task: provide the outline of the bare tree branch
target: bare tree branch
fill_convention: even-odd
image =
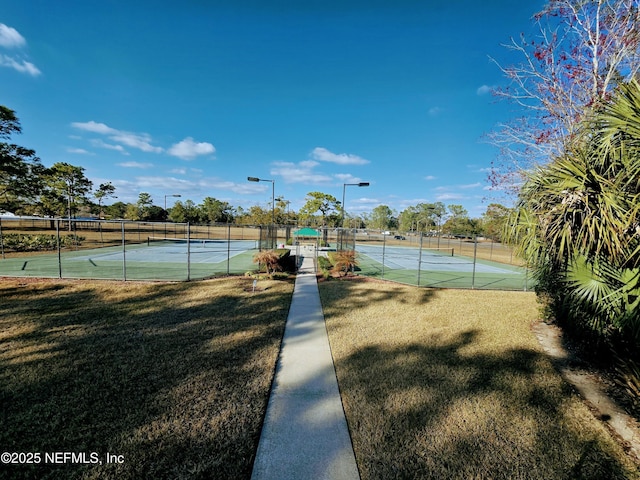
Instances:
[[[612,91],[619,83],[635,77],[640,69],[640,0],[550,0],[545,8],[532,17],[538,30],[532,40],[522,35],[503,46],[521,57],[521,63],[505,66],[493,59],[509,82],[507,86],[494,89],[495,96],[513,103],[524,111],[524,115],[497,126],[487,137],[488,141],[500,148],[500,154],[490,179],[494,187],[499,188],[514,181],[518,174],[562,154],[577,133],[577,127],[580,121],[609,99]]]

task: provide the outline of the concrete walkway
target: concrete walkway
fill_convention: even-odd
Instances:
[[[252,480],[358,480],[359,476],[339,392],[315,275],[312,247],[301,251],[304,258],[296,279],[294,292],[288,316],[281,350],[252,474]]]

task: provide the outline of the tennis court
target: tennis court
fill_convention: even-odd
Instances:
[[[158,239],[151,237],[147,241],[147,248],[136,248],[126,252],[126,262],[186,263],[189,256],[191,263],[206,263],[213,264],[220,263],[248,251],[258,251],[257,241],[242,241],[206,240]],[[74,261],[96,260],[122,262],[125,254],[121,250],[113,252],[90,252],[84,256],[74,257]]]
[[[241,274],[257,268],[252,256],[259,250],[256,240],[207,240],[157,239],[150,237],[146,242],[130,245],[99,248],[48,254],[27,255],[14,258],[7,258],[0,261],[0,276],[36,276],[41,277],[149,280],[186,280],[204,278],[224,274]]]
[[[359,255],[360,274],[416,285],[449,288],[476,288],[522,290],[530,289],[533,285],[524,268],[455,254],[455,248],[426,248],[368,245],[356,244],[356,250]]]

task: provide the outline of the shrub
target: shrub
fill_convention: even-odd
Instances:
[[[276,271],[279,267],[279,262],[280,256],[277,251],[273,250],[265,250],[254,254],[253,261],[259,264],[264,264],[266,269],[266,273],[269,274]]]
[[[16,251],[28,251],[57,250],[57,239],[55,235],[35,234],[36,235],[20,234],[7,234],[3,236],[3,244],[6,249]],[[80,245],[86,238],[70,234],[60,238],[60,243],[61,247],[70,247]]]
[[[329,270],[332,268],[332,264],[329,258],[322,256],[318,256],[318,268],[322,270]]]
[[[357,265],[356,252],[352,250],[344,250],[333,253],[332,257],[333,263],[333,272],[338,274],[342,276],[354,269]]]
[[[64,247],[73,247],[81,245],[81,243],[87,238],[71,234],[69,234],[61,238],[61,246]]]
[[[276,272],[271,275],[271,278],[274,280],[285,280],[289,278],[289,274],[285,272]]]

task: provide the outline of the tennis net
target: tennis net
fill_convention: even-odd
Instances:
[[[423,246],[421,250],[423,255],[444,256],[449,256],[454,257],[454,248],[446,247],[432,247],[428,248]]]
[[[209,239],[193,238],[189,239],[183,238],[175,238],[167,237],[149,236],[147,239],[147,245],[151,247],[173,247],[186,249],[188,244],[190,250],[197,251],[202,249],[221,250],[226,249],[230,246],[243,249],[252,249],[256,248],[256,240],[237,240],[215,239]]]

